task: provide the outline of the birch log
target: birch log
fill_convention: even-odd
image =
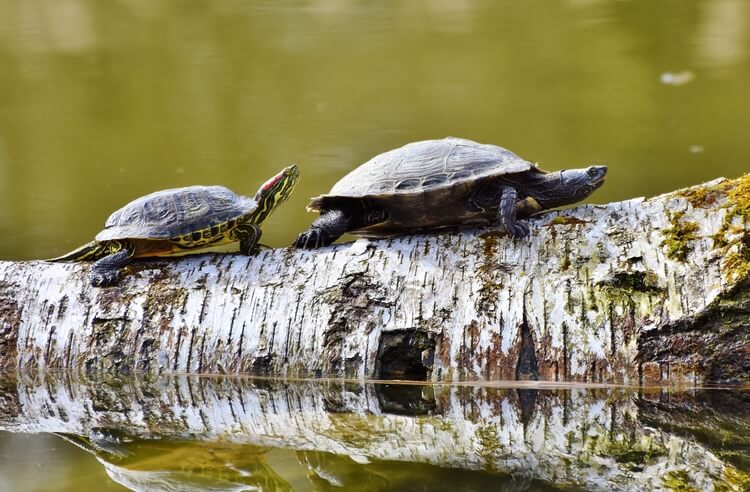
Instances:
[[[45,369],[211,373],[241,373],[448,380],[471,379],[533,379],[696,384],[750,379],[749,293],[750,273],[750,174],[735,180],[723,179],[660,196],[545,213],[531,219],[531,239],[519,241],[492,227],[374,241],[364,239],[311,252],[287,249],[267,250],[252,258],[236,255],[202,255],[182,259],[136,262],[120,286],[102,289],[90,287],[87,281],[88,264],[55,264],[43,262],[0,262],[0,366]]]
[[[93,452],[113,479],[135,490],[197,490],[186,485],[201,479],[204,490],[236,490],[225,483],[275,482],[264,490],[283,490],[282,479],[264,464],[259,450],[273,448],[292,449],[315,476],[347,490],[375,490],[450,489],[445,481],[457,476],[456,470],[489,471],[490,477],[477,473],[460,475],[455,489],[501,488],[497,473],[525,482],[507,490],[524,490],[532,479],[563,489],[572,487],[587,490],[748,490],[747,459],[750,403],[743,392],[619,388],[571,388],[524,382],[525,388],[438,385],[419,386],[310,381],[303,382],[261,381],[227,377],[93,378],[46,374],[34,377],[6,378],[0,381],[0,429],[12,432],[55,432]],[[363,477],[371,476],[390,481],[367,487]],[[399,476],[411,476],[411,485],[393,483]],[[386,465],[393,461],[401,463],[397,469]],[[424,465],[454,469],[445,472]],[[168,481],[172,487],[156,487]]]

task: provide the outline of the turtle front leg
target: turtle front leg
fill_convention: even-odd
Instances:
[[[530,231],[529,225],[524,221],[517,220],[517,212],[516,205],[518,201],[518,194],[515,188],[508,186],[502,188],[498,210],[499,218],[500,222],[507,232],[516,238],[521,239],[527,237]]]
[[[353,222],[350,216],[338,209],[334,209],[325,212],[317,219],[313,222],[308,230],[300,234],[293,244],[294,248],[307,249],[314,249],[327,246],[331,244],[347,231],[353,229]]]
[[[260,248],[259,242],[262,234],[261,228],[256,224],[242,224],[235,229],[235,237],[239,240],[240,246],[240,251],[242,254],[250,256],[256,254]]]
[[[125,245],[123,248],[96,261],[92,266],[89,275],[91,285],[97,287],[103,287],[116,284],[121,279],[122,273],[122,268],[129,263],[134,254],[134,249],[129,245]]]

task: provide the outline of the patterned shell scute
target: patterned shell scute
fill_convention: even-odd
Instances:
[[[527,171],[535,167],[531,163],[522,159],[513,153],[501,147],[479,143],[469,140],[450,137],[444,139],[415,142],[379,155],[359,167],[336,183],[328,196],[360,196],[381,194],[422,192],[441,187],[450,186],[460,182],[488,176],[509,174]]]
[[[189,187],[159,191],[136,199],[115,212],[106,220],[105,229],[96,236],[96,240],[106,240],[130,238],[168,239],[211,227],[253,212],[257,207],[257,202],[250,198],[238,195],[223,186],[193,186]]]

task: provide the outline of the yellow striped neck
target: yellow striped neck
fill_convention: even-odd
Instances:
[[[257,203],[257,209],[250,214],[245,222],[259,225],[264,222],[267,218],[276,208],[287,200],[291,194],[299,179],[299,172],[296,166],[293,165],[288,167],[262,185],[256,194],[254,199]]]

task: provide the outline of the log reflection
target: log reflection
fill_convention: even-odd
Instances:
[[[285,381],[196,377],[75,379],[63,374],[32,377],[7,377],[0,382],[0,428],[13,432],[54,432],[96,456],[113,479],[133,489],[158,486],[161,482],[180,489],[211,487],[235,489],[290,490],[289,477],[271,467],[265,457],[271,449],[293,450],[310,486],[319,491],[353,482],[366,491],[429,484],[431,490],[447,489],[453,476],[474,488],[486,483],[505,484],[506,490],[522,490],[533,483],[594,489],[643,489],[683,485],[707,490],[720,483],[740,491],[750,483],[747,455],[750,448],[750,396],[741,390],[672,391],[598,387],[592,388],[531,386],[516,388],[481,386],[379,384],[326,381]]]

